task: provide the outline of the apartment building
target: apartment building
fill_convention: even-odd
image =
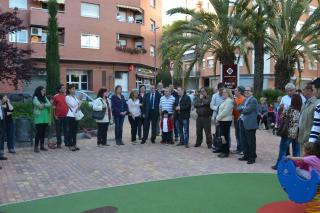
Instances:
[[[203,86],[212,87],[216,85],[220,80],[220,63],[217,61],[217,78],[214,77],[214,57],[208,53],[203,60],[202,63],[197,63],[194,67],[189,77],[189,83],[188,88],[191,89],[199,88]],[[254,49],[250,49],[248,57],[250,72],[247,68],[241,55],[237,55],[238,59],[237,61],[240,72],[239,84],[246,86],[253,85],[254,63]],[[319,76],[320,76],[320,67],[317,61],[312,62],[307,59],[306,61],[300,61],[300,66],[302,70],[301,76],[302,76],[301,86],[304,82],[307,82]],[[264,89],[274,87],[274,67],[275,63],[274,59],[270,58],[270,54],[265,54],[264,71]],[[208,0],[185,0],[183,1],[176,1],[173,7],[179,6],[194,9],[200,9],[211,12],[215,12]],[[299,22],[296,30],[299,30],[308,16],[312,14],[314,10],[318,7],[318,0],[313,0],[309,6],[309,14],[305,14]],[[191,51],[187,51],[182,59],[183,63],[183,69],[187,70],[188,66],[194,57],[194,53]],[[186,19],[189,17],[183,16],[176,16],[171,19],[165,15],[163,19],[166,24],[170,24],[174,21],[181,19]],[[299,74],[298,70],[296,68],[295,74],[292,78],[292,82],[297,82]],[[234,3],[230,2],[228,6],[232,7]],[[167,6],[162,9],[168,10],[170,6]]]
[[[115,85],[121,85],[126,92],[140,84],[150,84],[155,78],[155,69],[160,63],[156,51],[161,34],[162,18],[162,0],[57,0],[59,7],[58,20],[61,78],[61,83],[74,84],[80,89],[96,91],[102,87],[112,90]],[[45,61],[48,19],[47,0],[1,0],[0,5],[1,12],[10,11],[18,7],[20,17],[26,29],[9,35],[9,42],[15,43],[22,48],[28,48],[33,51],[31,58],[34,64],[33,70],[34,76],[30,84],[21,84],[21,90],[31,92],[36,86],[45,85],[46,73]],[[2,85],[3,90],[13,90],[8,86]]]

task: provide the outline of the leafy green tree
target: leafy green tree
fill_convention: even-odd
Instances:
[[[267,42],[267,46],[270,46],[271,56],[276,60],[275,69],[275,87],[278,89],[284,90],[284,86],[290,81],[290,77],[294,75],[294,64],[300,64],[301,59],[303,62],[307,58],[312,61],[315,60],[319,61],[319,56],[320,38],[319,34],[320,30],[320,10],[319,6],[309,17],[309,5],[312,0],[270,0],[269,3],[273,9],[268,11],[269,20],[268,21],[272,30],[271,34],[273,34]],[[303,16],[308,16],[305,21],[301,28],[297,30],[299,22]]]
[[[191,17],[189,21],[178,21],[169,26],[163,34],[160,47],[160,53],[163,63],[168,63],[168,61],[173,61],[175,65],[174,68],[175,74],[181,67],[181,59],[186,51],[194,51],[196,57],[190,62],[188,70],[184,73],[185,79],[185,86],[188,82],[189,76],[193,66],[198,62],[201,63],[206,54],[212,55],[214,58],[214,63],[213,74],[215,78],[217,75],[217,61],[219,60],[221,64],[234,64],[236,59],[235,50],[239,49],[242,54],[244,54],[246,64],[249,70],[247,55],[247,48],[244,48],[244,43],[233,25],[235,19],[241,19],[245,2],[236,1],[235,7],[229,11],[229,1],[223,0],[209,0],[215,10],[216,13],[206,12],[202,10],[198,11],[180,7],[169,10],[167,14],[171,15],[180,13]]]
[[[56,1],[57,0],[49,0],[48,5],[49,16],[48,25],[48,34],[46,48],[46,56],[47,78],[47,94],[52,95],[54,95],[57,87],[60,83],[60,67],[59,60],[60,62],[59,49],[58,24],[57,19],[58,5]]]
[[[262,92],[263,88],[264,76],[264,54],[268,51],[268,47],[266,45],[266,41],[270,35],[268,32],[268,10],[272,10],[271,5],[267,4],[268,0],[256,0],[254,4],[251,0],[241,0],[243,9],[241,14],[242,18],[234,20],[234,24],[235,28],[239,30],[239,36],[244,38],[248,42],[248,46],[252,46],[254,49],[254,92],[256,95]]]

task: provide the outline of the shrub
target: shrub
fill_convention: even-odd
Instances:
[[[33,107],[31,102],[27,103],[12,103],[12,104],[14,108],[13,117],[14,119],[19,118],[28,118],[32,119],[33,117]]]
[[[83,112],[84,116],[79,123],[79,128],[81,129],[85,128],[92,129],[96,129],[97,127],[96,121],[92,118],[92,112],[93,110],[91,106],[86,102],[81,105],[81,111]]]
[[[276,101],[279,96],[283,96],[286,94],[280,90],[272,89],[267,89],[265,90],[264,90],[257,96],[258,102],[261,97],[266,97],[267,99],[267,103],[270,104],[276,102]]]

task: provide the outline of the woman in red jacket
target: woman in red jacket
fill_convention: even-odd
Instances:
[[[168,115],[168,111],[164,110],[162,114],[161,124],[160,124],[162,131],[162,143],[165,144],[170,144],[173,140],[172,133],[174,128],[172,120]]]

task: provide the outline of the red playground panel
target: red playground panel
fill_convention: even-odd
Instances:
[[[283,201],[281,202],[277,202],[265,205],[256,212],[259,213],[304,213],[306,212],[306,208],[305,204],[298,204],[291,201]]]

